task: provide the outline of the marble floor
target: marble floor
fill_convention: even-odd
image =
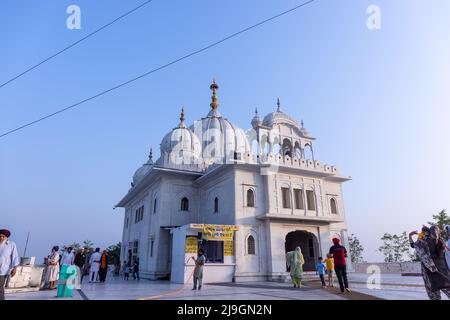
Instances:
[[[322,289],[317,283],[311,282],[302,288],[292,288],[290,284],[285,283],[263,282],[212,284],[205,284],[201,291],[193,291],[190,284],[184,285],[171,283],[167,281],[131,280],[126,281],[116,277],[108,277],[106,283],[83,283],[80,291],[75,289],[71,300],[133,300],[137,299],[186,300],[335,300],[358,299],[359,296],[344,295],[336,294],[336,290]],[[364,294],[366,298],[396,299],[419,300],[427,298],[421,277],[403,277],[399,275],[381,275],[381,285],[376,289],[369,289],[367,285],[368,274],[349,274],[351,289],[356,293]],[[56,299],[56,291],[40,291],[36,292],[9,294],[5,296],[7,300],[43,300]],[[447,299],[444,294],[442,299]]]

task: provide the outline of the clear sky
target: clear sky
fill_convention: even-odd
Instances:
[[[22,254],[27,231],[32,231],[28,253],[41,259],[54,244],[62,245],[87,239],[102,247],[120,242],[124,211],[112,208],[128,190],[133,173],[146,159],[151,145],[159,156],[159,144],[165,133],[178,124],[180,108],[184,105],[188,124],[208,113],[210,98],[209,84],[214,76],[219,84],[220,112],[241,128],[248,129],[256,106],[262,116],[276,109],[276,98],[280,97],[284,111],[298,120],[304,119],[306,128],[316,137],[315,155],[321,162],[336,164],[344,175],[351,175],[353,180],[345,184],[344,193],[349,231],[357,235],[365,248],[365,259],[372,261],[382,259],[375,251],[384,232],[397,233],[418,228],[444,207],[450,209],[449,187],[450,175],[450,89],[450,2],[446,0],[421,1],[417,0],[317,0],[310,5],[203,53],[98,99],[0,140],[0,227],[9,228]],[[0,90],[0,133],[80,100],[224,37],[243,28],[301,3],[293,0],[259,1],[154,0],[151,4]],[[5,0],[0,3],[0,83],[137,5],[144,0],[43,0],[37,1]],[[82,15],[81,30],[67,30],[65,9],[72,4],[80,5]],[[368,30],[366,8],[373,3],[381,8],[381,30]]]

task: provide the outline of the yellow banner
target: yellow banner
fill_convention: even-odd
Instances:
[[[234,241],[224,241],[224,256],[234,256]]]
[[[216,225],[209,225],[205,224],[203,228],[202,237],[202,238],[207,240],[226,241],[232,241],[233,239],[234,232],[235,228],[235,226]]]
[[[185,253],[192,253],[197,254],[197,245],[198,247],[197,237],[186,237]]]

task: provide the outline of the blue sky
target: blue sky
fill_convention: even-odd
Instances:
[[[348,0],[336,1],[316,0],[313,4],[110,94],[0,140],[0,226],[10,228],[21,252],[24,247],[27,230],[31,231],[30,253],[41,259],[54,244],[64,244],[87,239],[102,247],[121,241],[122,209],[112,211],[113,207],[127,191],[135,169],[145,162],[151,145],[159,155],[159,144],[164,134],[177,124],[181,106],[185,107],[187,121],[191,123],[208,113],[210,97],[209,85],[214,77],[220,85],[219,98],[221,113],[242,128],[248,129],[256,106],[262,116],[276,109],[276,98],[280,97],[284,111],[298,120],[304,119],[306,128],[316,137],[315,155],[320,161],[338,165],[342,173],[354,178],[345,185],[344,192],[349,230],[360,238],[366,249],[365,257],[371,261],[382,259],[375,251],[384,232],[398,233],[418,228],[439,210],[450,207],[448,182],[450,178],[449,126],[450,30],[450,2],[443,0],[426,1]],[[250,25],[301,3],[293,0],[273,1],[207,1],[155,0],[151,4],[0,90],[0,133],[71,104],[197,49]],[[96,0],[40,1],[5,0],[0,5],[0,82],[5,81],[19,72],[108,22],[143,1]],[[73,3],[79,5],[82,13],[82,30],[67,30],[66,25],[66,8]],[[370,4],[381,6],[382,30],[368,30],[366,9]]]

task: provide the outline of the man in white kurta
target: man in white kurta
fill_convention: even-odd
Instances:
[[[61,265],[74,265],[74,259],[75,257],[72,251],[72,247],[68,247],[66,252],[63,255],[61,259]]]
[[[4,286],[6,281],[9,276],[14,277],[16,273],[19,263],[19,259],[17,249],[15,243],[9,240],[10,234],[9,230],[2,229],[0,232],[0,300],[4,300]]]
[[[89,282],[97,282],[97,276],[99,271],[101,258],[100,249],[101,248],[96,248],[95,252],[91,255],[89,262],[90,266],[90,273]]]

